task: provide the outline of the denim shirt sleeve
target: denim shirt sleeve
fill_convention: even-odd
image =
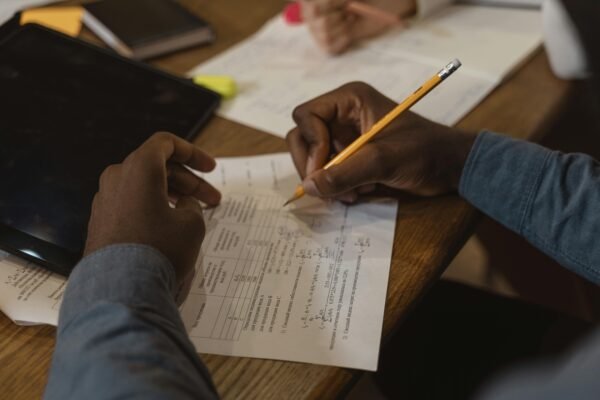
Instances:
[[[503,225],[521,235],[539,249],[567,268],[596,284],[600,284],[600,164],[589,156],[582,154],[565,154],[549,150],[537,145],[488,132],[479,134],[470,153],[461,178],[459,191],[462,196],[480,210]]]
[[[150,247],[139,245],[114,245],[95,252],[82,260],[73,271],[66,290],[60,313],[56,346],[44,399],[167,399],[210,399],[218,397],[209,375],[188,338],[174,301],[175,277],[171,264],[161,253]]]

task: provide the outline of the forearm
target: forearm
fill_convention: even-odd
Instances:
[[[49,381],[45,395],[46,399],[85,398],[151,398],[217,398],[207,371],[199,359],[186,333],[173,298],[175,276],[169,261],[157,251],[147,246],[129,245],[118,245],[105,248],[85,258],[76,268],[70,278],[61,309],[56,346]]]
[[[600,283],[600,166],[598,162],[583,154],[564,154],[552,151],[531,143],[516,140],[490,133],[483,133],[478,136],[469,155],[461,177],[459,189],[461,195],[475,206],[488,215],[525,238],[538,248],[566,267],[595,283]]]

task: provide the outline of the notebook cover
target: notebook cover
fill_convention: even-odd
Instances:
[[[170,0],[104,0],[98,2],[85,5],[86,10],[94,16],[117,37],[131,49],[168,38],[187,33],[191,31],[206,29],[211,29],[209,24],[196,16],[174,1]]]

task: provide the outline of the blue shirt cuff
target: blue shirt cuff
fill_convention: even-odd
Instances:
[[[177,289],[177,283],[174,270],[170,262],[162,253],[150,246],[135,244],[118,244],[103,248],[89,255],[80,261],[70,276],[60,313],[59,322],[59,327],[63,326],[79,314],[87,311],[91,307],[101,302],[122,304],[132,307],[141,307],[147,309],[163,310],[172,315],[179,315],[174,300]]]
[[[489,132],[482,132],[477,137],[464,167],[459,186],[459,194],[483,212],[512,230],[521,233],[529,209],[535,197],[546,160],[551,152],[535,144],[523,141],[516,140],[509,137]]]

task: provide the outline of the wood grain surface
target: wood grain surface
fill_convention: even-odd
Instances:
[[[475,210],[455,195],[424,199],[407,196],[399,198],[400,203],[384,320],[384,341],[441,274],[447,265],[471,234],[479,216]],[[361,372],[342,368],[278,361],[208,355],[201,356],[212,373],[219,391],[224,399],[323,399],[340,397],[350,388]],[[561,111],[571,92],[569,83],[558,80],[551,74],[545,53],[540,50],[519,70],[495,91],[459,124],[460,128],[475,131],[485,128],[506,133],[519,138],[539,139]],[[46,327],[19,327],[0,314],[0,397],[8,399],[34,399],[42,397],[54,344],[55,328]],[[285,2],[278,0],[247,1],[243,0],[186,1],[182,4],[212,23],[217,28],[218,40],[213,46],[192,49],[153,61],[155,65],[176,74],[182,74],[200,62],[222,51],[256,31],[264,22],[281,10]],[[216,156],[238,156],[286,151],[284,140],[218,117],[211,121],[195,143]]]

